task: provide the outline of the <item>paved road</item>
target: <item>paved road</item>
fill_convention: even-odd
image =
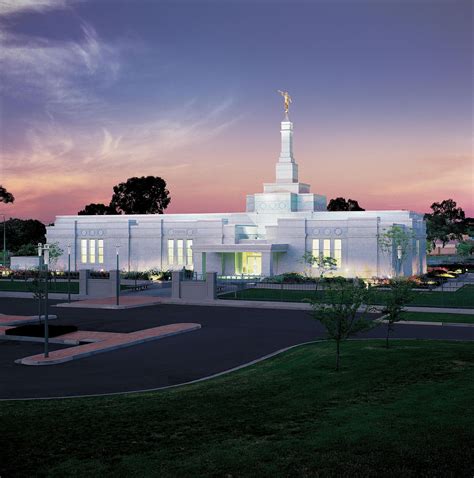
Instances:
[[[54,322],[60,324],[73,324],[84,330],[127,332],[178,322],[197,322],[202,324],[201,330],[91,357],[55,366],[31,367],[16,365],[13,360],[42,352],[42,344],[19,342],[0,342],[0,398],[23,398],[68,396],[117,392],[154,388],[183,383],[236,367],[282,348],[323,337],[323,328],[304,311],[161,305],[137,309],[113,310],[73,309],[52,309],[60,318]],[[474,340],[474,329],[434,326],[398,325],[393,336],[403,338],[423,338],[465,340]],[[34,314],[37,308],[34,300],[0,299],[0,313]],[[384,337],[384,328],[376,328],[366,336],[375,337]],[[51,345],[52,350],[62,347]]]

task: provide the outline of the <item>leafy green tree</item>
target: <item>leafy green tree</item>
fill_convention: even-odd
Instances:
[[[163,212],[168,206],[170,202],[169,192],[166,186],[166,181],[160,177],[150,176],[134,177],[130,178],[125,182],[119,184],[113,187],[114,193],[110,205],[120,213],[129,214],[163,214]]]
[[[58,260],[64,253],[63,249],[59,247],[59,243],[55,242],[56,243],[51,243],[49,249],[49,269],[52,270],[55,268]]]
[[[78,215],[115,215],[119,214],[115,208],[110,205],[106,205],[101,203],[91,203],[87,205],[82,210],[78,212]]]
[[[395,274],[398,278],[402,270],[402,267],[412,248],[412,243],[414,238],[414,234],[412,228],[406,228],[400,225],[393,225],[389,228],[384,230],[379,236],[378,240],[379,246],[382,252],[390,256],[395,255]]]
[[[444,246],[451,240],[458,239],[460,240],[465,229],[465,214],[462,208],[458,207],[456,202],[450,198],[440,203],[436,202],[431,205],[432,213],[427,213],[424,217],[426,221],[427,229],[427,240],[434,246],[435,241],[440,240]]]
[[[19,247],[14,255],[19,256],[35,256],[38,254],[38,250],[37,245],[33,244],[29,243],[31,244],[26,244]]]
[[[383,313],[386,314],[385,319],[387,321],[386,344],[386,348],[389,348],[389,337],[394,328],[394,324],[402,319],[402,314],[404,311],[404,307],[413,299],[414,295],[412,289],[412,285],[410,281],[405,279],[392,279],[389,284],[389,289],[384,295],[385,305],[383,309]]]
[[[4,187],[0,185],[0,203],[13,203],[15,199],[13,195],[14,194],[9,193]]]
[[[336,197],[338,198],[331,199],[328,204],[327,209],[329,211],[365,211],[365,209],[361,208],[356,200],[350,199],[346,200],[345,198],[341,197]]]
[[[329,256],[314,256],[311,251],[306,251],[302,257],[302,262],[307,265],[308,265],[309,271],[307,269],[306,274],[311,275],[310,271],[313,267],[317,269],[319,273],[320,278],[324,278],[323,277],[325,273],[333,271],[337,269],[337,260]]]
[[[7,245],[10,250],[17,252],[20,247],[24,245],[33,244],[36,246],[39,242],[45,243],[45,239],[46,229],[44,224],[37,220],[31,219],[24,220],[16,218],[12,218],[6,221],[7,241]],[[3,233],[0,236],[0,242],[3,249]]]
[[[463,241],[458,244],[457,243],[456,249],[458,254],[463,257],[469,257],[469,256],[474,254],[474,240],[470,240]]]
[[[321,298],[315,297],[309,300],[312,308],[312,317],[320,322],[325,328],[329,339],[334,341],[336,345],[336,371],[340,370],[340,353],[341,343],[350,337],[367,330],[371,329],[376,324],[369,318],[369,314],[374,310],[371,304],[372,296],[371,291],[362,280],[358,279],[348,280],[341,277],[337,277],[325,284],[324,304],[320,302]]]

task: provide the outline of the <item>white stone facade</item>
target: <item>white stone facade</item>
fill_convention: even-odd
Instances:
[[[293,156],[293,124],[287,119],[281,123],[282,149],[276,168],[276,183],[264,184],[264,192],[247,196],[247,211],[242,213],[89,216],[57,216],[54,226],[46,228],[48,243],[58,242],[64,252],[70,244],[72,269],[114,269],[116,265],[116,246],[119,246],[120,269],[138,271],[154,268],[162,270],[192,268],[199,273],[216,272],[220,275],[229,276],[244,274],[269,276],[289,272],[301,272],[309,268],[302,261],[303,254],[308,251],[338,258],[337,275],[367,277],[393,275],[396,255],[383,253],[378,242],[379,235],[395,224],[413,231],[413,240],[402,268],[403,275],[426,273],[426,230],[422,215],[408,211],[330,212],[326,210],[326,197],[310,193],[310,185],[298,182],[298,168]],[[67,256],[63,255],[58,261],[58,268],[67,268]]]

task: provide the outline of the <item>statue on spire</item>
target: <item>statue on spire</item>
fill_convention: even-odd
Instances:
[[[292,103],[292,100],[288,92],[286,91],[277,90],[281,95],[284,99],[284,103],[285,113],[286,117],[288,115],[289,107],[290,103]]]

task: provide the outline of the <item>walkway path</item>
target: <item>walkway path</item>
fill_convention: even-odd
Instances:
[[[90,338],[95,336],[96,340],[91,343],[86,344],[54,351],[49,354],[49,357],[40,354],[16,360],[16,363],[24,365],[50,365],[59,364],[110,351],[176,335],[200,329],[202,325],[194,323],[179,323],[142,330],[126,334],[120,333],[109,333],[97,332],[92,334],[86,331],[66,334],[60,338],[77,338],[82,335],[83,338]]]
[[[134,295],[122,295],[119,300],[119,305],[116,304],[116,297],[97,298],[81,300],[68,303],[61,303],[56,305],[56,307],[79,308],[113,309],[126,309],[160,304],[161,300],[155,297],[151,297]]]

